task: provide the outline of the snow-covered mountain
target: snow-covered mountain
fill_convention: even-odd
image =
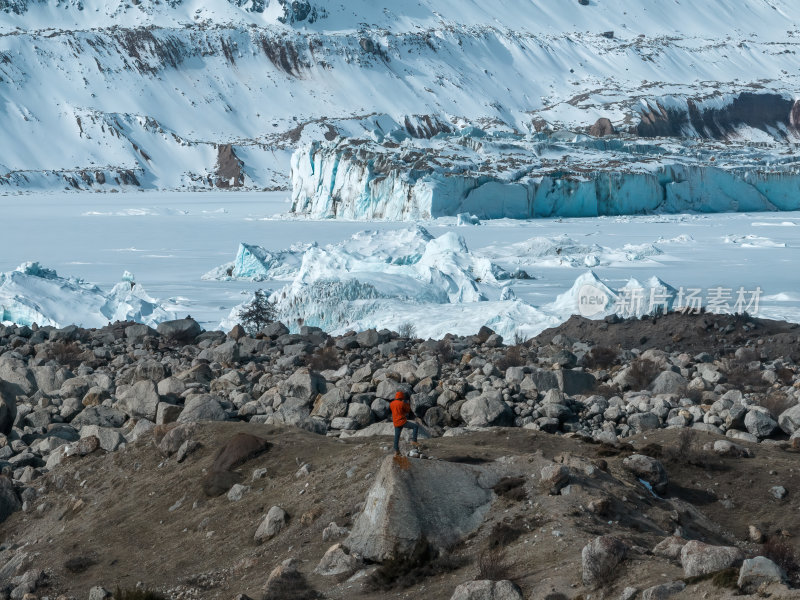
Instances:
[[[358,152],[359,139],[388,148],[393,144],[426,154],[423,138],[474,131],[509,134],[530,151],[532,134],[566,130],[599,135],[615,131],[634,137],[675,136],[695,139],[750,149],[757,143],[766,159],[752,163],[753,152],[742,152],[744,168],[765,173],[795,142],[800,113],[794,101],[800,92],[796,53],[800,39],[800,4],[793,0],[668,0],[652,3],[630,0],[501,0],[492,3],[473,0],[302,0],[133,0],[0,0],[0,189],[186,189],[210,187],[289,188],[290,154],[314,142],[331,145],[341,136]],[[366,189],[373,178],[351,182]],[[419,164],[427,173],[439,166]]]

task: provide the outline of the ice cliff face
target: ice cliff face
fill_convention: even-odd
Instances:
[[[439,135],[433,140],[398,143],[361,140],[318,143],[297,150],[292,158],[292,212],[321,218],[376,219],[424,219],[468,213],[481,218],[565,217],[696,211],[702,212],[800,210],[800,160],[785,153],[784,142],[761,146],[728,140],[724,143],[672,139],[646,140],[633,136],[600,139],[578,134],[486,135],[473,129],[458,135]],[[791,128],[775,131],[797,142],[797,133]]]
[[[479,2],[475,0],[402,0],[397,2],[310,0],[137,0],[0,0],[0,189],[183,189],[217,187],[288,188],[289,156],[297,146],[338,137],[391,140],[423,139],[476,126],[486,131],[519,134],[566,129],[584,133],[632,132],[641,137],[682,135],[711,140],[738,139],[769,143],[789,137],[800,112],[793,103],[800,90],[795,53],[800,30],[800,5],[792,0],[749,0],[731,5],[712,0],[657,4],[628,0],[609,0],[584,6],[575,2]],[[390,194],[398,183],[389,177],[380,193]]]

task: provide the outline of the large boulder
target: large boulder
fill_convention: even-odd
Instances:
[[[621,540],[609,535],[596,537],[582,549],[582,582],[588,587],[599,587],[611,580],[617,567],[626,557],[628,548]]]
[[[351,437],[394,436],[394,427],[392,423],[380,422],[382,423],[374,423],[362,429],[352,433]],[[429,431],[420,426],[418,433],[418,439],[426,439],[430,437]],[[402,429],[402,439],[411,440],[412,433],[410,429]]]
[[[318,398],[312,411],[311,416],[316,416],[325,419],[329,421],[337,417],[342,417],[346,415],[348,410],[348,400],[349,394],[341,388],[334,388]]]
[[[158,332],[147,325],[137,323],[126,327],[124,331],[126,339],[132,344],[139,344],[143,342],[146,337],[158,337]]]
[[[665,493],[669,482],[667,473],[661,462],[649,456],[639,454],[635,454],[624,459],[623,466],[627,471],[631,472],[634,476],[650,485],[655,492],[659,494]]]
[[[0,383],[0,433],[6,434],[10,433],[17,415],[17,411],[16,396],[8,390],[6,386]]]
[[[135,383],[123,391],[119,396],[117,407],[131,417],[136,418],[144,418],[155,422],[159,400],[159,396],[154,382],[149,380],[142,380]]]
[[[209,394],[193,395],[186,402],[184,407],[176,421],[180,423],[186,423],[206,421],[224,421],[228,418],[227,414],[220,404],[218,400]]]
[[[338,543],[329,548],[324,555],[315,569],[313,573],[324,576],[342,576],[349,575],[356,571],[360,563],[357,557],[347,551],[347,549],[342,544]]]
[[[796,404],[795,406],[789,408],[781,413],[778,418],[778,423],[780,427],[786,434],[791,435],[800,429],[800,404]]]
[[[15,490],[12,482],[8,477],[0,476],[0,523],[6,520],[12,513],[22,509],[22,504]]]
[[[496,581],[488,580],[478,580],[464,583],[458,586],[449,600],[522,600],[524,598],[520,589],[515,583],[507,580]]]
[[[751,410],[745,415],[744,424],[748,432],[760,438],[768,437],[773,434],[778,427],[778,423],[772,418],[766,410]]]
[[[655,395],[660,394],[681,394],[686,391],[688,384],[687,380],[681,375],[673,371],[664,371],[658,375],[651,385],[651,389]]]
[[[467,401],[462,404],[460,414],[463,421],[470,426],[509,426],[513,425],[514,419],[514,415],[510,408],[503,400],[499,392],[489,392]]]
[[[739,548],[733,547],[715,546],[692,540],[685,545],[681,552],[681,562],[685,576],[690,577],[714,573],[739,564],[744,560],[744,554]]]
[[[272,506],[260,524],[254,536],[256,543],[261,543],[275,536],[282,530],[288,519],[287,513],[281,508],[277,506]]]
[[[165,321],[158,324],[157,329],[158,333],[163,336],[174,341],[185,342],[192,342],[202,331],[202,327],[193,319],[188,318],[179,320]]]
[[[786,574],[777,564],[765,557],[758,556],[751,559],[744,560],[740,570],[737,584],[739,588],[745,591],[754,591],[763,584],[780,583],[786,580]]]
[[[447,549],[480,526],[491,505],[493,495],[492,486],[497,483],[499,475],[492,470],[471,465],[416,459],[395,460],[390,456],[385,459],[367,496],[364,506],[344,544],[351,551],[366,559],[379,562],[409,554],[423,538],[435,549]]]
[[[305,367],[303,367],[294,372],[290,377],[282,381],[278,385],[278,392],[283,396],[297,398],[309,402],[315,399],[318,394],[324,394],[327,388],[325,380],[317,373]]]
[[[568,369],[562,369],[555,372],[559,389],[565,394],[571,396],[588,392],[594,388],[596,382],[594,376],[587,372]]]
[[[5,355],[0,358],[0,379],[9,392],[16,395],[31,395],[36,389],[36,382],[33,374],[23,360]]]

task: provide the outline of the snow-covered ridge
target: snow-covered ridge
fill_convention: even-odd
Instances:
[[[342,140],[314,144],[297,150],[292,159],[292,212],[319,218],[378,219],[425,219],[469,213],[482,218],[528,218],[558,216],[588,216],[697,211],[702,212],[793,210],[800,208],[800,161],[780,144],[763,146],[741,143],[660,139],[653,141],[627,137],[600,139],[563,132],[518,136],[508,134],[489,136],[482,131],[470,130],[457,135],[439,135],[430,140],[395,141]],[[797,133],[787,130],[794,139]]]
[[[713,0],[655,4],[629,0],[608,0],[586,6],[559,0],[486,3],[475,0],[406,0],[390,3],[365,1],[209,0],[127,3],[120,0],[13,0],[0,4],[0,93],[5,101],[0,111],[0,189],[181,189],[228,185],[257,189],[287,187],[289,156],[295,146],[338,136],[360,138],[374,131],[420,136],[477,125],[487,130],[525,133],[547,128],[586,131],[602,116],[618,130],[628,131],[652,113],[658,125],[640,135],[668,132],[726,138],[739,113],[709,113],[717,99],[704,100],[712,92],[726,98],[752,92],[776,98],[777,109],[800,93],[795,56],[800,35],[800,5],[789,0],[749,0],[735,4]],[[755,115],[747,115],[733,133],[757,141],[786,134],[786,121],[761,104]]]

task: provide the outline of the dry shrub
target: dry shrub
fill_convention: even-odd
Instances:
[[[593,393],[602,396],[607,399],[616,396],[622,396],[621,392],[617,386],[606,383],[601,383],[597,381],[593,390]]]
[[[60,364],[69,367],[78,367],[82,361],[82,357],[83,351],[78,343],[71,341],[67,342],[59,341],[51,344],[49,351],[50,356]]]
[[[480,555],[478,561],[478,568],[479,570],[478,579],[485,580],[499,581],[508,579],[509,571],[509,566],[506,560],[505,553],[501,547],[492,547],[484,550]]]
[[[493,488],[493,489],[497,495],[515,501],[522,501],[527,498],[527,494],[524,488],[525,479],[522,477],[503,477]]]
[[[449,362],[452,360],[454,353],[452,344],[450,340],[445,338],[441,340],[437,343],[437,353],[442,362]]]
[[[510,523],[504,522],[497,523],[493,528],[487,540],[487,548],[505,548],[521,536],[522,532],[522,524],[518,519]]]
[[[309,358],[307,362],[308,367],[315,371],[334,370],[338,369],[341,365],[338,353],[336,348],[332,346],[327,346],[317,350]]]
[[[728,362],[726,373],[727,383],[740,390],[754,392],[765,391],[770,386],[762,377],[763,371],[759,370],[750,370],[748,366],[750,361],[735,359]]]
[[[82,573],[92,566],[96,564],[96,560],[87,556],[79,556],[68,559],[63,566],[66,570],[74,574]]]
[[[679,464],[690,464],[694,465],[702,462],[702,453],[699,448],[699,442],[696,430],[688,428],[684,428],[679,431],[676,445],[668,446],[663,452],[663,456],[671,462]]]
[[[263,600],[315,600],[322,597],[318,592],[309,586],[303,574],[296,570],[292,570],[283,574],[281,577],[271,580],[265,591]]]
[[[406,554],[397,554],[395,558],[384,561],[381,565],[367,580],[367,588],[373,591],[387,591],[398,588],[403,589],[417,585],[426,578],[454,571],[462,567],[466,563],[463,559],[447,554],[441,555],[422,537],[416,544],[412,551]]]
[[[407,321],[401,324],[398,329],[398,333],[401,338],[412,339],[416,338],[417,333],[416,326],[412,323]]]
[[[594,346],[587,354],[585,358],[586,366],[593,369],[606,369],[618,363],[618,353],[614,349],[603,346]]]
[[[496,363],[496,367],[502,372],[503,372],[510,367],[515,367],[524,366],[525,361],[522,355],[522,346],[515,345],[507,347],[504,357],[500,358]]]
[[[118,587],[113,595],[113,600],[167,600],[166,596],[156,592],[142,589],[127,589],[123,590]]]
[[[783,569],[794,586],[800,585],[800,564],[794,549],[787,541],[783,540],[775,536],[771,536],[762,547],[762,554]]]
[[[657,365],[652,360],[637,358],[631,362],[627,380],[629,381],[631,390],[636,391],[648,388],[653,381],[661,372]]]

